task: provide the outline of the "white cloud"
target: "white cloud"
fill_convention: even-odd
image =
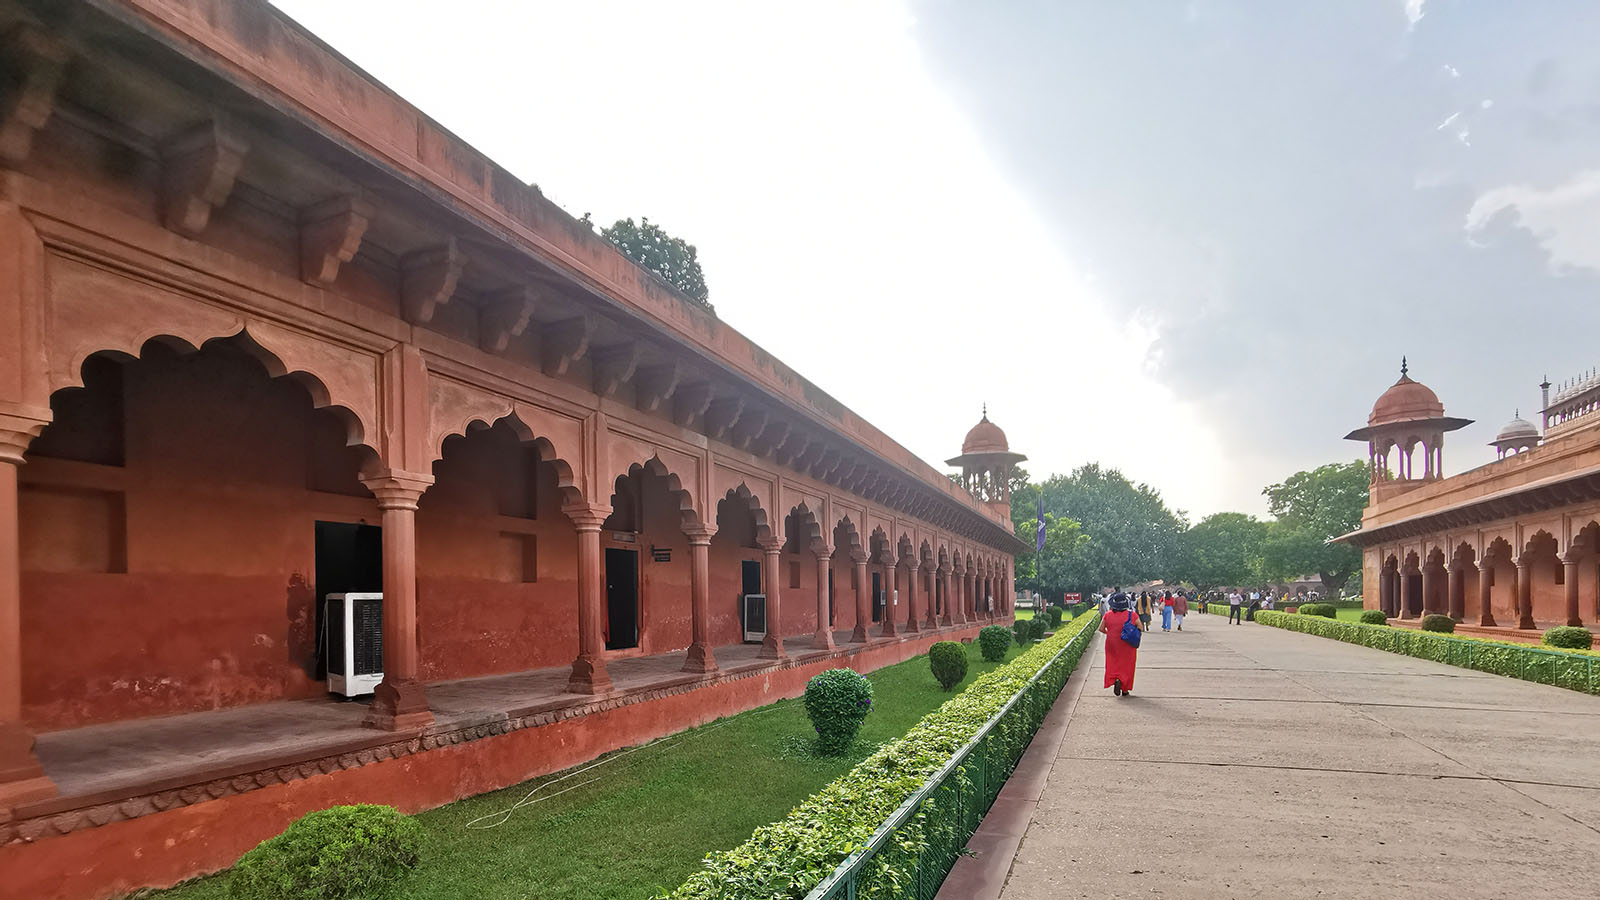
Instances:
[[[1414,29],[1424,15],[1424,7],[1427,0],[1404,0],[1404,11],[1408,24],[1408,31]],[[1452,74],[1456,74],[1452,68]]]
[[[1600,271],[1600,170],[1587,170],[1552,188],[1542,189],[1523,184],[1505,185],[1485,192],[1477,198],[1467,215],[1465,225],[1469,238],[1477,234],[1495,217],[1504,213],[1514,216],[1517,224],[1531,233],[1547,253],[1552,271],[1573,267]]]

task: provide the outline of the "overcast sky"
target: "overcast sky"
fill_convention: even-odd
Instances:
[[[1591,0],[1343,0],[1307,4],[1260,0],[813,1],[802,3],[519,2],[408,0],[276,0],[279,6],[365,69],[570,211],[604,222],[643,215],[697,245],[719,315],[934,465],[954,454],[984,401],[1036,477],[1097,460],[1153,485],[1193,519],[1225,508],[1264,513],[1261,487],[1301,468],[1364,455],[1364,447],[1340,441],[1397,375],[1401,354],[1454,414],[1479,421],[1446,439],[1449,473],[1493,459],[1485,444],[1517,408],[1536,419],[1540,376],[1563,380],[1600,363],[1600,7]]]

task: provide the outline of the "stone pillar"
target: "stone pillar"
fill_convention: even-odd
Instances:
[[[434,722],[419,675],[419,656],[416,617],[416,570],[415,515],[419,498],[433,481],[432,475],[386,470],[382,474],[361,479],[377,499],[382,515],[383,641],[384,678],[376,689],[365,723],[370,727],[393,731],[420,729]]]
[[[778,660],[786,659],[787,655],[781,636],[781,542],[773,540],[763,544],[766,605],[766,634],[759,654],[760,658]]]
[[[1379,592],[1380,610],[1387,616],[1394,617],[1394,612],[1392,607],[1394,588],[1391,573],[1386,569],[1381,569],[1379,576]]]
[[[1492,613],[1492,588],[1494,568],[1487,559],[1480,563],[1479,584],[1480,626],[1493,627],[1497,624]]]
[[[928,569],[925,574],[927,584],[924,621],[925,626],[929,631],[939,628],[938,608],[939,588],[938,580],[939,576],[936,569]]]
[[[1406,619],[1411,618],[1413,610],[1416,606],[1415,599],[1412,595],[1412,578],[1402,570],[1399,575],[1400,611],[1399,618]]]
[[[1579,569],[1580,563],[1579,559],[1567,557],[1562,559],[1564,570],[1564,582],[1567,618],[1566,625],[1582,627],[1583,623],[1580,609],[1579,586],[1580,574]]]
[[[1517,628],[1521,629],[1532,630],[1536,628],[1532,613],[1531,586],[1531,575],[1528,564],[1519,559],[1516,564],[1516,571],[1515,594],[1517,601],[1519,620]]]
[[[601,528],[610,511],[607,507],[596,505],[576,505],[562,509],[576,527],[578,552],[577,581],[579,653],[573,664],[568,686],[568,692],[582,694],[604,694],[612,691],[612,684],[605,666],[602,622],[605,614],[605,580],[603,555],[600,540]]]
[[[905,628],[906,633],[914,635],[921,632],[921,623],[918,613],[917,592],[918,568],[917,561],[913,560],[907,564],[907,618]]]
[[[1454,622],[1461,623],[1464,618],[1464,594],[1463,567],[1459,564],[1451,566],[1448,570],[1447,583],[1447,600],[1448,614]]]
[[[953,582],[951,571],[947,565],[939,570],[938,577],[943,593],[944,600],[941,619],[941,624],[945,626],[951,626],[960,620],[954,615],[952,607],[954,603]]]
[[[817,608],[818,626],[811,643],[812,649],[831,650],[836,648],[829,619],[831,562],[832,548],[820,548],[816,551],[817,563]]]
[[[685,532],[689,544],[691,579],[691,641],[683,671],[694,673],[712,673],[719,669],[710,643],[709,578],[709,545],[715,530],[705,527]]]
[[[1422,570],[1422,615],[1426,616],[1437,612],[1436,596],[1438,585],[1437,570],[1431,565],[1425,565]]]
[[[43,416],[37,420],[11,422],[18,417],[0,413],[0,809],[57,795],[56,784],[46,775],[34,752],[35,736],[22,723],[22,649],[20,630],[20,525],[18,511],[18,472],[26,447],[48,420],[48,411],[41,411]]]
[[[970,570],[964,573],[962,583],[962,600],[966,622],[973,623],[977,621],[975,593],[975,574]]]
[[[896,567],[891,558],[882,562],[883,570],[883,587],[884,595],[883,600],[884,606],[882,627],[879,635],[886,637],[893,637],[897,635],[897,627],[895,623],[897,608],[894,603],[896,591],[895,587]]]
[[[855,573],[855,601],[856,619],[850,642],[855,643],[867,643],[870,639],[868,633],[870,622],[870,578],[868,570],[868,556],[865,552],[857,550],[852,552],[851,558]]]

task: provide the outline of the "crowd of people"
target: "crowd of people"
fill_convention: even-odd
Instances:
[[[1228,588],[1210,591],[1202,597],[1200,592],[1170,589],[1157,591],[1143,590],[1133,594],[1114,587],[1111,592],[1098,598],[1102,614],[1100,630],[1106,636],[1105,657],[1105,686],[1121,697],[1131,696],[1141,635],[1151,630],[1155,618],[1159,615],[1163,632],[1181,631],[1192,604],[1196,613],[1204,614],[1208,603],[1227,604],[1230,624],[1240,624],[1247,619],[1253,621],[1258,610],[1273,610],[1282,599],[1271,589]]]

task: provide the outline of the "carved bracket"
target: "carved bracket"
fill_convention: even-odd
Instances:
[[[230,195],[248,149],[248,143],[217,120],[212,120],[167,142],[162,149],[162,199],[164,219],[167,227],[193,238],[204,231],[214,210],[222,205]]]
[[[331,285],[336,280],[341,265],[351,260],[358,250],[374,211],[371,204],[353,195],[342,195],[302,211],[300,232],[301,278],[308,283],[320,286]]]
[[[508,348],[510,340],[525,333],[537,304],[537,294],[532,287],[520,286],[499,291],[486,296],[480,312],[480,346],[484,351],[495,354],[502,354]]]
[[[588,352],[590,340],[595,329],[595,320],[588,316],[579,316],[554,323],[543,332],[543,368],[546,374],[556,376],[568,374],[573,364]]]
[[[780,464],[785,465],[807,451],[811,444],[811,438],[805,433],[796,431],[791,433],[788,438],[778,449],[775,455],[775,460]]]
[[[652,412],[660,410],[665,402],[673,398],[682,375],[682,369],[678,362],[639,368],[635,379],[637,404],[640,409]]]
[[[709,382],[698,382],[681,386],[675,393],[673,419],[679,425],[685,427],[695,427],[707,412],[713,397],[713,388]]]
[[[754,410],[743,415],[733,432],[731,444],[741,449],[748,449],[752,441],[765,430],[769,416],[768,410]]]
[[[621,385],[634,377],[641,354],[641,345],[636,342],[627,342],[621,344],[595,349],[592,354],[595,393],[603,397],[612,397]]]
[[[767,427],[760,437],[754,452],[761,457],[770,455],[787,440],[792,431],[792,423],[787,420],[778,420],[769,423]]]
[[[453,296],[460,276],[466,265],[466,258],[452,236],[445,244],[407,254],[401,261],[401,296],[402,314],[406,321],[415,325],[423,325],[431,321],[438,307],[448,303]]]
[[[7,79],[4,97],[0,104],[0,158],[13,165],[21,163],[29,155],[34,134],[44,126],[53,112],[58,87],[69,55],[66,48],[32,25],[22,24],[12,29],[4,38],[0,51]]]
[[[737,422],[743,413],[745,401],[742,396],[719,398],[712,401],[704,416],[707,434],[713,439],[723,439]]]

